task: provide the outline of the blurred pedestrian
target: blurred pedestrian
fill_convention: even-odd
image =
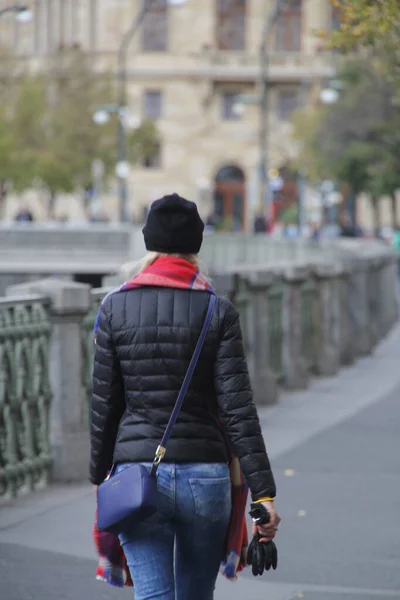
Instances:
[[[214,216],[213,214],[209,215],[206,221],[205,226],[204,232],[207,233],[213,233],[215,230],[215,224],[216,220]]]
[[[266,233],[267,231],[267,222],[265,216],[261,213],[257,213],[254,220],[254,224],[253,229],[254,229],[254,233],[258,234],[259,233]]]
[[[252,393],[237,310],[226,297],[217,296],[211,323],[189,388],[170,438],[165,456],[157,471],[158,509],[156,513],[121,532],[119,538],[133,581],[136,600],[212,600],[217,576],[222,560],[226,575],[234,579],[243,562],[242,547],[227,556],[228,542],[244,535],[246,497],[237,505],[233,496],[234,472],[229,466],[231,451],[237,456],[254,500],[264,504],[271,516],[270,523],[257,528],[263,540],[274,538],[280,519],[274,507],[275,485]],[[199,270],[198,254],[202,243],[204,226],[195,204],[173,194],[153,203],[143,230],[147,254],[141,263],[138,274],[103,301],[98,320],[91,409],[91,455],[90,478],[95,486],[101,484],[114,462],[118,473],[137,462],[150,468],[173,409],[214,292]],[[232,532],[232,522],[243,528]]]
[[[363,235],[361,228],[354,223],[348,212],[344,211],[340,218],[340,237],[346,237],[351,238],[362,237]]]

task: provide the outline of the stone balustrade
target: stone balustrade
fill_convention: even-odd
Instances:
[[[239,311],[256,404],[262,405],[277,403],[282,389],[306,388],[312,376],[334,376],[342,365],[349,365],[359,357],[370,353],[396,322],[398,311],[396,258],[386,246],[367,243],[333,243],[327,243],[316,258],[299,256],[297,261],[282,260],[264,265],[254,262],[209,273],[216,292],[228,296]],[[47,482],[50,472],[53,480],[79,480],[87,478],[89,448],[88,425],[93,354],[93,326],[100,302],[109,289],[91,290],[87,285],[53,278],[11,286],[7,292],[10,297],[0,301],[0,496],[7,497]]]

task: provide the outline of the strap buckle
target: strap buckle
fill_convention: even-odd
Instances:
[[[153,466],[158,466],[163,459],[165,455],[166,451],[166,448],[161,445],[160,444],[157,448],[155,455],[154,461],[153,462]]]

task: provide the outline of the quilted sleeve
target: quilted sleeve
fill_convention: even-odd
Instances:
[[[253,397],[246,359],[245,358],[238,312],[230,302],[223,300],[226,310],[222,317],[221,334],[214,370],[214,382],[220,414],[228,440],[234,452],[240,461],[241,467],[250,489],[253,500],[265,497],[275,497],[276,488],[262,434],[259,420]]]
[[[124,386],[119,364],[112,338],[109,317],[104,305],[100,316],[96,342],[96,348],[94,362],[90,425],[90,440],[91,444],[90,459],[90,479],[93,484],[99,485],[104,479],[108,471],[112,467],[114,449],[119,423],[125,408]],[[109,301],[105,305],[109,307]]]

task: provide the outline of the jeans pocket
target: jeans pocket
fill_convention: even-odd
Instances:
[[[197,515],[212,521],[217,521],[228,515],[231,509],[231,484],[230,477],[222,478],[188,478],[194,501],[196,515]]]

